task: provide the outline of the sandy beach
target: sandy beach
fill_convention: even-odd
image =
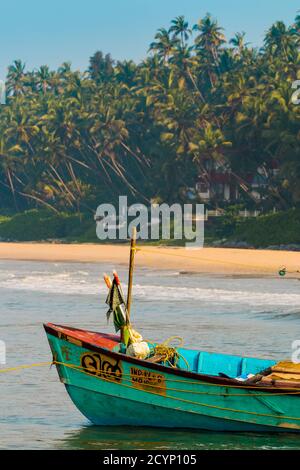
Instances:
[[[278,275],[278,269],[282,266],[286,266],[290,277],[298,274],[294,272],[300,269],[300,252],[219,248],[213,248],[193,249],[146,246],[140,244],[135,263],[140,267],[147,267],[185,272],[220,273],[233,274],[253,274],[258,273],[268,275]],[[52,261],[61,262],[90,262],[94,263],[109,262],[118,265],[128,263],[129,249],[127,245],[74,244],[28,243],[0,243],[0,259],[8,260]]]

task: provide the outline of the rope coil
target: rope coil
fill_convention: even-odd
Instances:
[[[183,346],[183,338],[179,336],[171,336],[163,342],[161,344],[155,345],[149,341],[148,342],[152,347],[153,352],[154,350],[154,355],[161,356],[161,362],[167,363],[170,367],[176,368],[180,357],[184,361],[186,365],[188,370],[190,369],[189,365],[185,358],[179,353],[177,349]],[[177,340],[179,344],[175,346],[171,346],[172,341],[173,342]]]

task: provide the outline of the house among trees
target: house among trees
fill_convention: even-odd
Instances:
[[[243,178],[239,177],[228,168],[209,161],[205,162],[205,172],[199,174],[195,187],[197,195],[203,202],[215,201],[222,202],[236,202],[240,200],[243,192],[248,193],[251,198],[257,201],[263,199],[263,194],[269,186],[271,179],[277,176],[279,171],[277,160],[272,160],[267,170],[264,166],[258,167],[256,173],[249,173]]]

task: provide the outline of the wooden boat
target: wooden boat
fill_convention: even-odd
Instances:
[[[284,381],[282,377],[278,380],[265,381],[266,376],[256,383],[240,382],[235,378],[242,374],[255,373],[275,365],[275,361],[262,359],[234,356],[179,348],[180,360],[176,368],[132,357],[120,352],[121,346],[120,337],[62,326],[49,323],[44,325],[59,375],[75,405],[93,423],[99,425],[125,425],[193,428],[220,431],[294,431],[300,432],[300,374],[298,381]]]
[[[294,432],[300,432],[300,372],[299,365],[288,363],[278,363],[272,360],[213,353],[180,347],[176,348],[177,364],[172,364],[163,357],[157,356],[140,359],[128,355],[125,350],[122,335],[110,335],[49,323],[44,325],[60,379],[77,408],[95,425],[118,425],[151,426],[175,428],[191,428],[218,431]]]

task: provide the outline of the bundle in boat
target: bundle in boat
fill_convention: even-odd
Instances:
[[[251,381],[268,385],[286,388],[300,388],[300,364],[287,361],[280,361],[273,366],[260,373],[253,377]]]

